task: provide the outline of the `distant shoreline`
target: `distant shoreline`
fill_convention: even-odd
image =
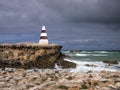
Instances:
[[[115,52],[120,52],[120,50],[78,50],[80,49],[76,50],[77,49],[73,50],[75,49],[71,50],[61,50],[64,51],[71,51],[75,52],[88,51],[108,51],[112,52],[117,51]]]

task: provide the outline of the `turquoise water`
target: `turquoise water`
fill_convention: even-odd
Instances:
[[[63,51],[64,54],[69,55],[72,59],[76,60],[87,61],[97,61],[110,60],[120,61],[120,52],[114,51],[86,51],[76,52],[72,52],[72,53],[68,51]]]
[[[120,71],[120,56],[120,52],[116,51],[86,51],[76,52],[64,51],[62,52],[66,55],[69,55],[71,58],[64,59],[72,62],[73,62],[77,64],[77,68],[74,70],[81,71],[100,71],[104,70],[113,71]],[[119,63],[119,64],[112,65],[110,66],[102,62],[105,60],[106,62],[106,60],[110,61],[110,60],[114,61],[118,61]],[[95,67],[88,67],[84,65],[86,64],[91,64],[97,66]]]

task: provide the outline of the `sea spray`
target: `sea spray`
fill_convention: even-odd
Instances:
[[[54,68],[58,70],[62,69],[62,66],[58,66],[57,62],[56,64],[55,62],[55,67]]]
[[[74,72],[82,72],[95,71],[99,71],[97,72],[105,70],[108,71],[120,71],[120,66],[119,68],[120,64],[120,52],[114,51],[109,52],[111,51],[87,51],[75,52],[71,52],[73,53],[66,51],[68,52],[64,52],[65,54],[71,57],[72,58],[66,59],[64,60],[71,62],[78,64],[76,65],[78,66],[74,69],[71,70]],[[118,61],[119,64],[113,65],[109,65],[102,62],[105,60],[109,60],[107,61],[111,60],[116,61],[114,60]]]

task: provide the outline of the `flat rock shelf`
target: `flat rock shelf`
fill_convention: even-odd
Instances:
[[[106,71],[96,72],[78,73],[70,72],[64,69],[60,70],[50,69],[41,70],[43,69],[34,70],[16,69],[15,70],[5,69],[0,69],[0,90],[120,90],[120,72],[110,72]]]

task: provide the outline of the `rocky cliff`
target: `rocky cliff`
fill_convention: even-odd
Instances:
[[[75,64],[70,62],[64,61],[64,57],[63,56],[65,55],[62,55],[61,50],[62,46],[55,44],[41,45],[33,43],[25,44],[26,43],[22,44],[0,44],[0,67],[7,67],[24,68],[26,69],[31,68],[54,68],[55,64],[57,64],[63,68],[75,68],[76,66]]]

